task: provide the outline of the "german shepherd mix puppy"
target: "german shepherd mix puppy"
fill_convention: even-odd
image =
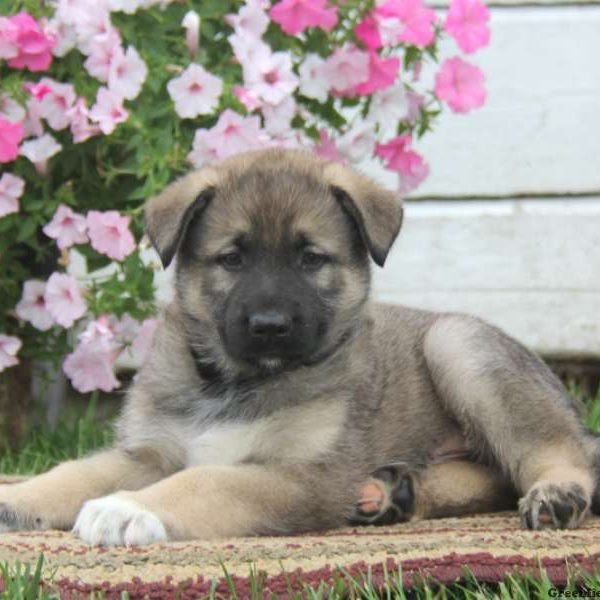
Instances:
[[[128,395],[114,447],[18,484],[0,487],[0,520],[4,530],[70,528],[90,544],[133,545],[169,540],[292,533],[340,526],[347,522],[376,523],[471,513],[518,506],[524,526],[531,529],[577,527],[589,511],[598,486],[600,443],[584,427],[570,397],[541,360],[494,327],[468,315],[439,314],[369,302],[370,258],[382,266],[402,223],[402,207],[396,195],[349,168],[303,152],[276,149],[243,154],[182,178],[147,205],[147,231],[165,266],[177,256],[176,299],[164,310],[151,352]]]

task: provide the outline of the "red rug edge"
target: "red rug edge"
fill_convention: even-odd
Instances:
[[[559,558],[543,557],[538,560],[517,555],[498,556],[488,553],[459,554],[452,553],[438,558],[421,558],[406,560],[401,563],[404,589],[410,589],[427,578],[445,584],[467,580],[465,568],[480,582],[493,584],[503,582],[508,575],[539,575],[541,565],[554,585],[565,585],[569,576],[580,576],[600,571],[600,553],[589,555],[577,554]],[[215,583],[200,576],[195,580],[175,582],[170,576],[161,581],[145,582],[136,577],[131,582],[88,584],[66,578],[59,579],[47,587],[58,593],[63,600],[77,600],[88,597],[93,592],[103,592],[107,600],[121,598],[122,592],[128,592],[132,600],[141,598],[164,599],[175,598],[200,598],[209,594],[212,589],[221,597],[233,596],[233,588],[238,598],[247,598],[251,596],[253,586],[250,577],[232,576],[227,580],[224,576]],[[340,567],[328,565],[315,570],[306,571],[299,569],[274,575],[258,572],[257,576],[265,593],[273,594],[282,599],[288,598],[291,592],[300,592],[307,585],[318,587],[321,582],[332,586],[335,580],[348,575],[357,579],[371,571],[371,580],[376,588],[383,585],[385,573],[396,573],[400,564],[391,556],[387,561],[370,564],[363,561]]]

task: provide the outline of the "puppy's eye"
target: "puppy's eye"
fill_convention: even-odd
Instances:
[[[303,270],[310,271],[315,271],[320,269],[330,258],[326,255],[308,251],[302,254],[300,261],[300,266]]]
[[[240,269],[243,265],[243,258],[241,252],[237,251],[233,251],[219,256],[217,260],[220,265],[224,268],[228,270],[236,270]]]

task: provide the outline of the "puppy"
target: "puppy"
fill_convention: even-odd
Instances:
[[[71,528],[90,544],[143,544],[167,540],[292,533],[340,526],[349,520],[371,523],[460,514],[509,507],[517,497],[524,527],[576,527],[589,511],[597,488],[598,441],[585,429],[570,397],[542,361],[496,328],[468,315],[435,313],[369,302],[370,260],[382,267],[402,223],[402,206],[396,195],[347,167],[298,151],[274,149],[240,155],[182,178],[146,205],[147,233],[166,267],[177,256],[175,300],[163,311],[150,355],[137,376],[117,425],[117,440],[112,448],[60,466],[26,482],[0,487],[0,522],[5,530]]]

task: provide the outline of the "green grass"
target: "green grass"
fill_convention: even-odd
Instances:
[[[600,387],[595,398],[587,403],[587,410],[586,423],[593,431],[600,432]]]
[[[517,600],[547,599],[555,596],[557,589],[544,572],[538,579],[528,576],[508,576],[499,584],[487,584],[479,582],[466,569],[463,582],[446,585],[440,585],[433,581],[424,581],[412,589],[406,589],[403,584],[401,571],[385,572],[383,583],[376,584],[369,571],[359,577],[352,577],[341,568],[333,584],[323,583],[316,587],[305,586],[299,591],[294,591],[290,583],[287,596],[292,600],[396,600],[481,600],[486,599]],[[0,577],[4,583],[0,596],[0,600],[59,600],[59,591],[53,582],[53,574],[43,577],[44,559],[41,555],[35,567],[18,562],[13,566],[0,562]],[[584,575],[578,576],[574,573],[564,587],[560,588],[563,597],[574,597],[578,591],[587,589],[600,594],[600,575]],[[263,581],[251,567],[248,574],[250,581],[250,595],[243,597],[252,600],[262,600],[269,597],[276,600],[277,596],[266,592]],[[224,577],[229,592],[219,593],[214,588],[203,598],[207,600],[242,599],[236,592],[234,580],[224,566]],[[90,600],[102,600],[105,593],[99,592],[90,596]],[[182,597],[186,589],[185,581],[180,587],[180,593],[175,598]],[[121,600],[130,600],[129,593],[122,592]]]
[[[49,592],[46,588],[42,578],[44,558],[41,554],[35,567],[18,562],[13,566],[4,563],[0,563],[0,577],[3,584],[3,588],[0,594],[0,599],[13,600],[52,600],[59,597]]]
[[[32,427],[25,436],[18,451],[12,451],[8,448],[4,449],[0,457],[0,473],[7,474],[37,474],[43,472],[64,461],[81,457],[98,448],[109,444],[113,437],[111,424],[104,420],[98,418],[94,397],[83,414],[72,414],[61,421],[53,431],[49,431],[47,427],[40,426]]]
[[[426,581],[413,590],[404,590],[400,573],[387,573],[385,583],[382,589],[375,588],[368,573],[358,580],[342,573],[333,586],[323,584],[314,588],[305,588],[302,592],[290,594],[291,598],[301,600],[344,600],[348,599],[373,600],[385,599],[452,600],[457,599],[478,600],[483,599],[524,600],[550,597],[549,592],[552,585],[545,572],[540,578],[509,576],[499,585],[483,584],[467,573],[463,582],[446,586]],[[52,432],[40,427],[32,428],[25,437],[18,453],[7,451],[0,458],[0,473],[13,474],[32,474],[42,472],[64,460],[80,457],[97,448],[107,444],[112,438],[112,427],[108,421],[98,418],[94,400],[82,416],[72,416],[64,421]],[[59,596],[53,591],[51,577],[42,577],[43,567],[43,556],[36,565],[0,563],[0,579],[5,583],[0,588],[0,600],[53,600]],[[584,588],[600,593],[600,573],[579,578],[574,575],[565,589],[570,592]],[[587,402],[586,424],[595,431],[600,431],[600,389],[595,399]],[[252,600],[264,598],[260,579],[252,570],[249,574],[251,580]],[[207,598],[217,600],[219,596],[213,592]],[[229,597],[236,598],[233,586]],[[98,594],[94,599],[101,600],[103,596]],[[124,594],[121,600],[127,600],[128,596]],[[225,571],[226,580],[232,581]],[[42,579],[47,583],[40,586]]]

